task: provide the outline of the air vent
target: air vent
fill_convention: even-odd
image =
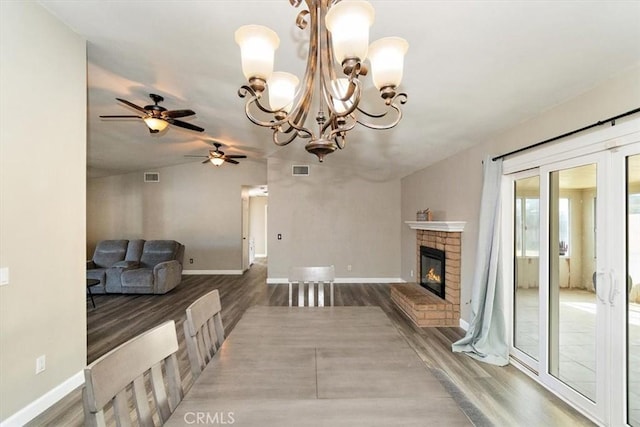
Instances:
[[[159,177],[159,173],[157,172],[145,172],[144,175],[144,182],[159,182],[160,178]]]
[[[292,175],[295,176],[309,176],[309,166],[307,165],[293,165],[292,168]]]

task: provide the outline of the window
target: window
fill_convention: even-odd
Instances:
[[[515,250],[516,256],[534,257],[538,257],[540,244],[539,238],[540,234],[539,226],[540,222],[540,215],[539,198],[520,197],[516,197],[515,202]],[[560,255],[565,256],[569,256],[569,233],[570,227],[569,202],[569,198],[561,198],[559,205],[559,217]]]
[[[535,257],[539,256],[539,226],[540,222],[539,209],[539,198],[534,198],[518,197],[515,201],[515,236],[516,244],[515,248],[516,256],[528,256]]]

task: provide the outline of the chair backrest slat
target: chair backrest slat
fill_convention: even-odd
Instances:
[[[147,397],[147,390],[145,386],[144,376],[142,375],[133,380],[133,396],[140,427],[153,427],[153,420],[151,411]]]
[[[302,308],[306,305],[323,307],[325,304],[325,285],[329,284],[329,291],[330,305],[333,306],[334,302],[334,289],[335,271],[334,266],[320,266],[318,267],[294,267],[290,269],[288,281],[289,285],[289,306],[293,306],[293,286],[295,283],[298,287],[298,300],[297,305]],[[305,287],[307,288],[306,299],[305,298]],[[317,289],[317,299],[316,296],[316,287]]]
[[[128,397],[126,389],[122,389],[114,396],[113,403],[114,414],[118,427],[130,427],[132,424],[130,418],[130,414],[128,402]]]
[[[148,401],[144,375],[149,370],[156,407],[162,420],[166,420],[183,396],[181,381],[177,369],[176,356],[178,344],[174,321],[168,321],[128,341],[95,361],[85,368],[85,389],[83,393],[86,421],[90,425],[104,425],[104,407],[112,400],[117,424],[124,426],[131,425],[127,388],[133,384],[133,397],[140,426],[153,425],[153,415]],[[169,389],[166,389],[162,371],[163,362],[165,367]]]
[[[164,386],[164,379],[162,373],[162,369],[160,364],[156,364],[151,368],[150,375],[150,379],[153,393],[159,415],[162,420],[167,420],[171,413],[168,401],[166,390]]]
[[[222,322],[222,311],[219,294],[218,290],[214,290],[201,297],[190,305],[186,310],[186,319],[184,325],[185,337],[192,373],[195,379],[209,362],[225,340],[224,329]]]

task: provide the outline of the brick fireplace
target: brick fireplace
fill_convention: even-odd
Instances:
[[[421,247],[433,249],[444,252],[444,299],[416,283],[409,283],[393,285],[391,289],[391,299],[418,327],[439,326],[459,326],[460,318],[460,278],[461,246],[461,235],[465,222],[429,221],[406,221],[411,228],[416,230],[416,245],[417,269],[421,270]],[[418,283],[428,272],[417,271]]]

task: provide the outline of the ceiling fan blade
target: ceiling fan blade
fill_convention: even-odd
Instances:
[[[247,158],[247,156],[245,155],[226,155],[226,158],[232,158],[230,159],[239,158]]]
[[[204,132],[204,128],[199,127],[183,121],[170,118],[166,118],[165,120],[171,124],[180,127],[200,132]]]
[[[143,113],[147,114],[147,111],[143,108],[126,100],[119,98],[115,98],[119,101]]]
[[[209,158],[208,156],[200,155],[184,155],[184,157],[197,158]]]
[[[180,110],[174,110],[166,111],[162,113],[163,115],[164,116],[172,118],[177,118],[191,116],[196,114],[195,112],[189,109],[184,109]]]
[[[239,162],[235,160],[231,159],[227,156],[223,157],[224,161],[230,163],[235,164],[239,164]]]
[[[141,119],[143,117],[132,115],[101,115],[100,118],[137,118]]]
[[[207,160],[203,161],[202,164],[206,164],[210,162],[210,160],[208,157]]]

